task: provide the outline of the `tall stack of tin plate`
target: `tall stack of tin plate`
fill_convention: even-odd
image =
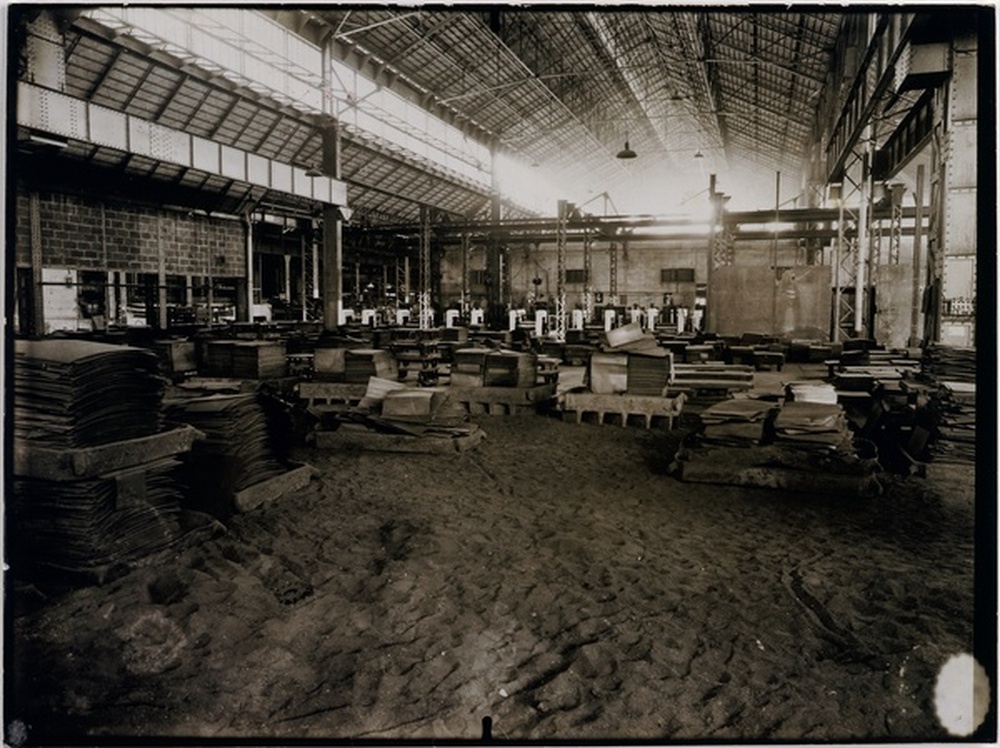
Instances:
[[[13,490],[9,506],[11,553],[15,576],[56,575],[77,580],[100,582],[171,546],[180,536],[180,503],[182,488],[176,477],[176,455],[189,450],[198,432],[188,426],[165,430],[162,403],[164,383],[159,375],[157,355],[143,349],[84,341],[49,340],[15,342]]]

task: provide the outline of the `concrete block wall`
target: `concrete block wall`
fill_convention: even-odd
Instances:
[[[38,204],[43,266],[61,268],[156,273],[162,268],[165,274],[223,277],[243,277],[245,273],[245,237],[243,224],[238,221],[170,210],[141,207],[54,192],[40,192]],[[16,200],[15,235],[15,258],[18,266],[29,266],[31,262],[31,222],[29,194],[24,189],[18,189]]]

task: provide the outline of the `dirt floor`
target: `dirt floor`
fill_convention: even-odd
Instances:
[[[107,584],[66,593],[22,586],[15,590],[8,681],[7,742],[100,741],[102,737],[480,739],[487,716],[495,739],[712,739],[933,740],[947,737],[934,718],[933,679],[947,656],[972,651],[974,514],[971,470],[886,481],[885,495],[863,500],[682,483],[666,473],[682,432],[560,422],[543,416],[477,416],[488,437],[475,451],[451,455],[404,455],[300,449],[296,456],[320,472],[307,489],[243,515],[169,559]]]

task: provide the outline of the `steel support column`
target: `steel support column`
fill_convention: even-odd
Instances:
[[[913,272],[912,295],[911,326],[909,345],[918,346],[923,336],[921,329],[921,314],[923,307],[922,280],[923,248],[923,210],[925,170],[924,164],[919,164],[916,173],[915,200],[916,207],[915,230],[913,242]]]
[[[419,247],[420,268],[419,277],[420,289],[418,297],[419,313],[419,329],[428,331],[433,325],[433,309],[431,305],[431,225],[430,208],[422,204],[420,211],[421,229]]]
[[[469,275],[470,271],[469,264],[471,248],[471,238],[469,233],[463,232],[461,239],[462,267],[461,296],[460,308],[462,320],[467,322],[469,318],[470,306],[470,279]]]
[[[551,328],[556,340],[565,342],[567,325],[566,296],[566,265],[568,210],[568,203],[564,200],[558,200],[557,207],[556,238],[557,258],[557,276],[554,323]]]
[[[324,204],[322,214],[323,227],[322,232],[322,291],[323,327],[325,331],[334,331],[341,323],[343,300],[343,284],[342,273],[343,259],[342,214],[336,205]],[[333,103],[331,78],[332,70],[332,50],[333,40],[332,36],[326,39],[321,48],[321,66],[324,118],[321,129],[321,171],[325,176],[341,179],[340,151],[341,150],[339,125],[333,117]]]
[[[868,252],[868,228],[870,185],[868,154],[871,142],[866,133],[851,151],[850,157],[844,167],[843,180],[840,186],[838,232],[834,255],[835,259],[835,279],[832,339],[836,341],[844,337],[861,337],[865,331],[865,281]]]
[[[615,307],[618,303],[618,249],[616,240],[611,240],[609,247],[609,304]]]
[[[592,264],[592,253],[594,237],[590,230],[584,230],[583,242],[584,282],[585,283],[584,300],[584,317],[587,322],[592,321],[594,310],[594,294]]]
[[[940,152],[941,168],[938,193],[940,205],[939,242],[940,292],[938,296],[938,341],[946,345],[976,346],[976,307],[977,285],[976,271],[978,199],[977,185],[978,163],[978,111],[976,107],[978,83],[978,40],[975,33],[952,40],[951,59],[951,78],[944,89],[945,101],[942,114],[944,126]]]
[[[703,322],[704,329],[709,332],[715,332],[715,322],[712,307],[712,296],[715,272],[719,267],[732,265],[734,261],[734,238],[731,226],[726,223],[723,216],[728,197],[716,190],[716,175],[710,175],[709,198],[711,206],[710,233],[708,248],[707,266],[706,305]]]

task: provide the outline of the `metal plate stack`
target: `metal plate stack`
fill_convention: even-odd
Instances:
[[[214,341],[208,341],[206,349],[207,353],[205,362],[208,375],[220,377],[227,377],[231,376],[233,357],[233,351],[236,341],[232,340],[224,340]]]
[[[851,450],[851,435],[842,405],[802,401],[791,401],[784,404],[774,421],[775,445],[809,449],[818,449],[823,450],[836,449]]]
[[[964,464],[974,463],[976,458],[976,349],[939,346],[931,346],[925,351],[922,363],[922,373],[937,385],[935,400],[938,415],[930,447],[931,461]]]
[[[530,387],[535,385],[537,366],[537,356],[533,353],[502,350],[492,352],[487,355],[484,372],[484,385],[488,387]]]
[[[389,351],[378,349],[349,349],[345,355],[345,381],[348,383],[365,384],[371,376],[382,378],[391,379],[398,377],[398,366],[396,360]]]
[[[224,519],[233,513],[233,498],[237,492],[284,473],[287,468],[275,457],[267,415],[256,394],[204,396],[174,404],[168,409],[172,419],[192,425],[204,434],[205,438],[196,442],[186,461],[186,479],[190,489],[191,508],[209,512]]]
[[[122,477],[103,477],[73,481],[55,481],[16,477],[9,507],[11,524],[18,529],[11,537],[11,555],[17,569],[19,564],[33,569],[46,568],[101,577],[109,574],[109,567],[128,563],[168,548],[180,535],[180,489],[177,459],[167,459],[143,467],[135,482],[142,486],[138,495],[124,487]]]
[[[239,341],[232,348],[232,364],[231,377],[246,379],[274,379],[284,377],[286,373],[286,358],[285,343],[272,341]]]
[[[484,374],[486,357],[491,350],[484,348],[461,348],[454,351],[451,372],[450,384],[454,386],[475,387],[484,387]]]
[[[646,353],[629,353],[627,365],[627,393],[636,395],[663,396],[672,378],[673,366],[673,357],[671,353],[661,348],[656,348],[657,353],[651,355]]]
[[[146,349],[75,340],[20,341],[15,341],[14,390],[14,436],[46,446],[61,447],[90,446],[155,434],[162,430],[162,401],[165,384],[158,372],[159,363],[155,354]]]
[[[703,426],[703,441],[707,443],[735,446],[750,446],[762,443],[768,438],[769,423],[776,410],[775,404],[759,400],[745,399],[734,399],[713,404],[702,412],[699,417]]]

